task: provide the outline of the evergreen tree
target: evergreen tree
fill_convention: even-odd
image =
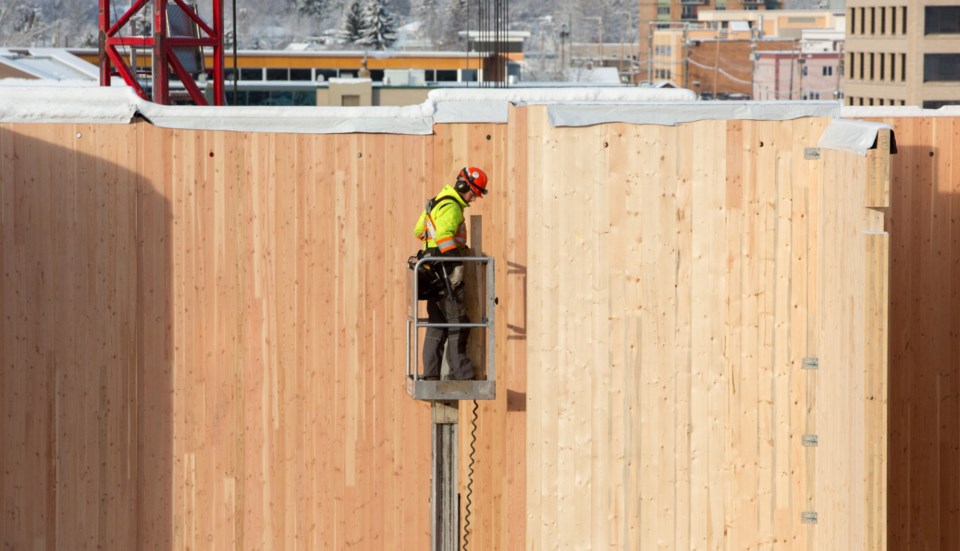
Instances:
[[[363,25],[361,38],[355,43],[371,47],[377,50],[382,50],[392,45],[396,38],[394,17],[389,10],[389,0],[368,0],[363,7]]]
[[[468,30],[471,17],[476,18],[478,14],[475,12],[471,14],[469,5],[467,0],[449,0],[446,11],[445,23],[443,25],[442,32],[444,48],[450,50],[467,50],[467,38],[459,36],[459,32]]]
[[[419,36],[428,41],[435,47],[443,43],[442,30],[444,25],[443,14],[439,0],[419,0],[414,7],[413,14],[420,21]]]
[[[324,17],[328,16],[328,0],[296,0],[296,6],[297,12],[300,16],[313,22],[314,26],[313,33],[319,36]]]
[[[363,36],[364,20],[363,9],[359,0],[352,0],[350,4],[344,9],[340,25],[339,34],[346,42],[353,44],[357,42]]]
[[[327,0],[297,0],[296,6],[297,8],[297,12],[302,16],[314,18],[320,20],[327,15]]]

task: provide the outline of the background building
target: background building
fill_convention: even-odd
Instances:
[[[815,65],[816,75],[812,75],[808,85],[817,85],[816,89],[808,89],[807,99],[834,99],[839,86],[835,79],[842,40],[843,12],[790,10],[770,11],[701,11],[697,23],[677,22],[671,28],[659,29],[654,33],[650,80],[666,80],[699,93],[704,99],[802,99],[800,65],[808,60]],[[764,63],[771,63],[771,72],[763,71],[759,88],[755,82],[755,68],[761,52],[777,52],[764,58]],[[783,63],[791,63],[795,77],[792,81],[784,68]],[[834,80],[819,82],[822,75]],[[820,64],[831,65],[829,69],[820,68]]]
[[[756,100],[831,100],[843,98],[842,59],[843,31],[812,29],[803,31],[799,44],[799,50],[795,48],[781,51],[755,52],[755,67],[752,97]]]
[[[960,103],[960,3],[956,0],[907,0],[896,5],[865,0],[849,0],[847,4],[847,34],[845,46],[845,85],[846,105],[914,105],[931,108]]]

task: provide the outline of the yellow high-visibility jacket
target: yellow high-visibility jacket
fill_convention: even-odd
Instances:
[[[432,210],[428,213],[424,210],[420,216],[413,232],[417,238],[424,242],[424,249],[437,248],[441,254],[447,253],[461,247],[466,247],[467,241],[467,234],[463,211],[468,205],[451,185],[446,185],[436,197]],[[443,200],[446,196],[452,198]]]

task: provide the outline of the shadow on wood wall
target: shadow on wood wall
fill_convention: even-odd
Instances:
[[[889,407],[888,538],[889,549],[960,549],[960,378],[960,216],[960,174],[955,161],[960,141],[960,119],[892,119],[900,147],[893,159],[892,196]]]
[[[170,262],[170,206],[148,179],[128,170],[138,153],[136,125],[129,125],[124,132],[129,147],[116,147],[117,127],[69,124],[0,126],[0,358],[0,413],[0,542],[4,548],[82,548],[135,549],[145,540],[170,549],[173,539],[171,491],[173,416]]]

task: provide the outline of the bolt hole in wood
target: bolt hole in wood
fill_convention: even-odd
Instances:
[[[932,151],[929,152],[929,157],[934,157],[935,153]]]
[[[363,153],[362,152],[358,152],[357,155],[358,158],[362,158],[363,157]]]
[[[209,157],[213,158],[214,156],[214,152],[210,151],[209,153]]]
[[[492,139],[491,135],[487,134],[489,135],[486,135],[486,140],[489,141]]]

